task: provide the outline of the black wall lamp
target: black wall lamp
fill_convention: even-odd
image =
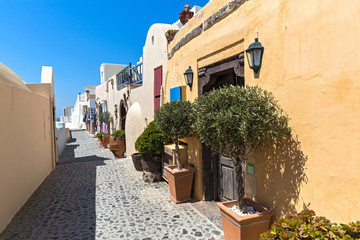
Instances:
[[[185,71],[184,76],[186,84],[190,87],[190,90],[192,90],[193,78],[193,72],[191,68],[191,66],[189,66],[189,68]]]
[[[258,38],[255,38],[255,42],[249,45],[248,50],[247,48],[246,52],[248,63],[250,68],[254,70],[254,71],[256,74],[261,67],[262,61],[262,60],[264,49],[264,48],[259,41],[258,43]]]

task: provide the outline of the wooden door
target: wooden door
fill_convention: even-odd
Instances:
[[[160,97],[161,93],[162,79],[163,72],[162,71],[162,66],[160,66],[154,69],[154,113],[160,106]]]
[[[220,184],[219,199],[222,201],[237,200],[238,196],[237,195],[237,188],[238,184],[237,184],[234,165],[230,158],[225,156],[221,156],[220,159],[219,163],[220,177]]]

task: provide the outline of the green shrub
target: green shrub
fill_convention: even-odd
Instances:
[[[165,104],[160,108],[156,112],[155,120],[160,129],[172,139],[175,144],[176,148],[176,154],[178,166],[178,169],[181,169],[180,163],[179,158],[180,160],[179,153],[179,146],[178,146],[180,138],[190,137],[192,132],[192,125],[194,122],[194,114],[193,110],[192,105],[189,101],[180,101],[176,100]]]
[[[239,208],[245,210],[244,197],[244,180],[242,174],[242,163],[246,162],[247,156],[255,149],[259,148],[269,141],[274,141],[282,139],[285,135],[289,136],[291,130],[288,126],[288,119],[279,106],[271,93],[256,86],[249,86],[243,87],[230,85],[209,92],[195,100],[194,105],[194,109],[196,113],[196,119],[194,125],[194,129],[202,141],[215,153],[228,155],[236,166],[236,171],[238,183],[238,202]]]
[[[269,231],[261,235],[260,239],[264,240],[281,239],[360,239],[360,222],[352,223],[348,225],[344,224],[337,225],[336,223],[332,223],[324,217],[319,217],[315,216],[315,212],[311,210],[303,210],[301,213],[284,218],[279,220],[274,223]]]
[[[152,153],[161,154],[163,150],[164,141],[165,142],[167,142],[169,138],[159,129],[155,121],[152,121],[138,138],[135,143],[135,149],[141,154]]]
[[[125,130],[116,130],[115,132],[110,135],[117,137],[115,138],[124,139],[125,139]]]
[[[101,132],[99,133],[97,133],[96,136],[98,138],[100,138],[104,135],[106,134]]]

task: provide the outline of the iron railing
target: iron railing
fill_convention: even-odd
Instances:
[[[130,73],[129,72],[130,66],[128,66],[126,67],[119,72],[116,76],[117,86],[118,88],[125,84],[127,84],[129,81],[129,77]]]
[[[135,85],[142,85],[143,79],[143,63],[138,64],[134,66],[131,65],[131,62],[128,66],[123,69],[117,74],[116,75],[117,87],[119,88],[122,86],[126,84]]]
[[[138,84],[142,84],[143,80],[143,63],[141,63],[137,65],[133,67],[132,68],[130,64],[130,85]]]

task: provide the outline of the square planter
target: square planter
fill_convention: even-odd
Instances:
[[[142,161],[141,154],[137,153],[135,153],[131,155],[134,166],[137,172],[138,171],[143,171],[142,165]]]
[[[102,137],[98,137],[98,142],[100,146],[104,146],[103,145]]]
[[[259,204],[249,199],[244,199],[247,205],[253,206],[255,210],[260,212],[260,213],[242,216],[240,216],[231,210],[230,208],[237,204],[237,201],[221,202],[217,203],[217,205],[220,209],[221,217],[223,226],[224,234],[226,240],[255,240],[259,239],[261,233],[266,232],[269,228],[270,220],[273,215],[273,213],[266,208]]]
[[[196,172],[194,168],[190,167],[187,167],[187,169],[176,171],[172,170],[177,167],[176,165],[172,165],[170,166],[166,166],[165,169],[167,176],[169,186],[170,194],[170,198],[176,203],[185,202],[191,200],[191,192],[193,180],[193,176],[195,172]]]
[[[106,134],[108,135],[103,135],[102,138],[103,143],[103,147],[108,148],[109,148],[110,136],[111,135]]]
[[[109,145],[109,149],[113,152],[116,157],[124,157],[125,149],[126,149],[125,144],[125,139],[120,139],[113,136],[111,136],[110,139]]]

